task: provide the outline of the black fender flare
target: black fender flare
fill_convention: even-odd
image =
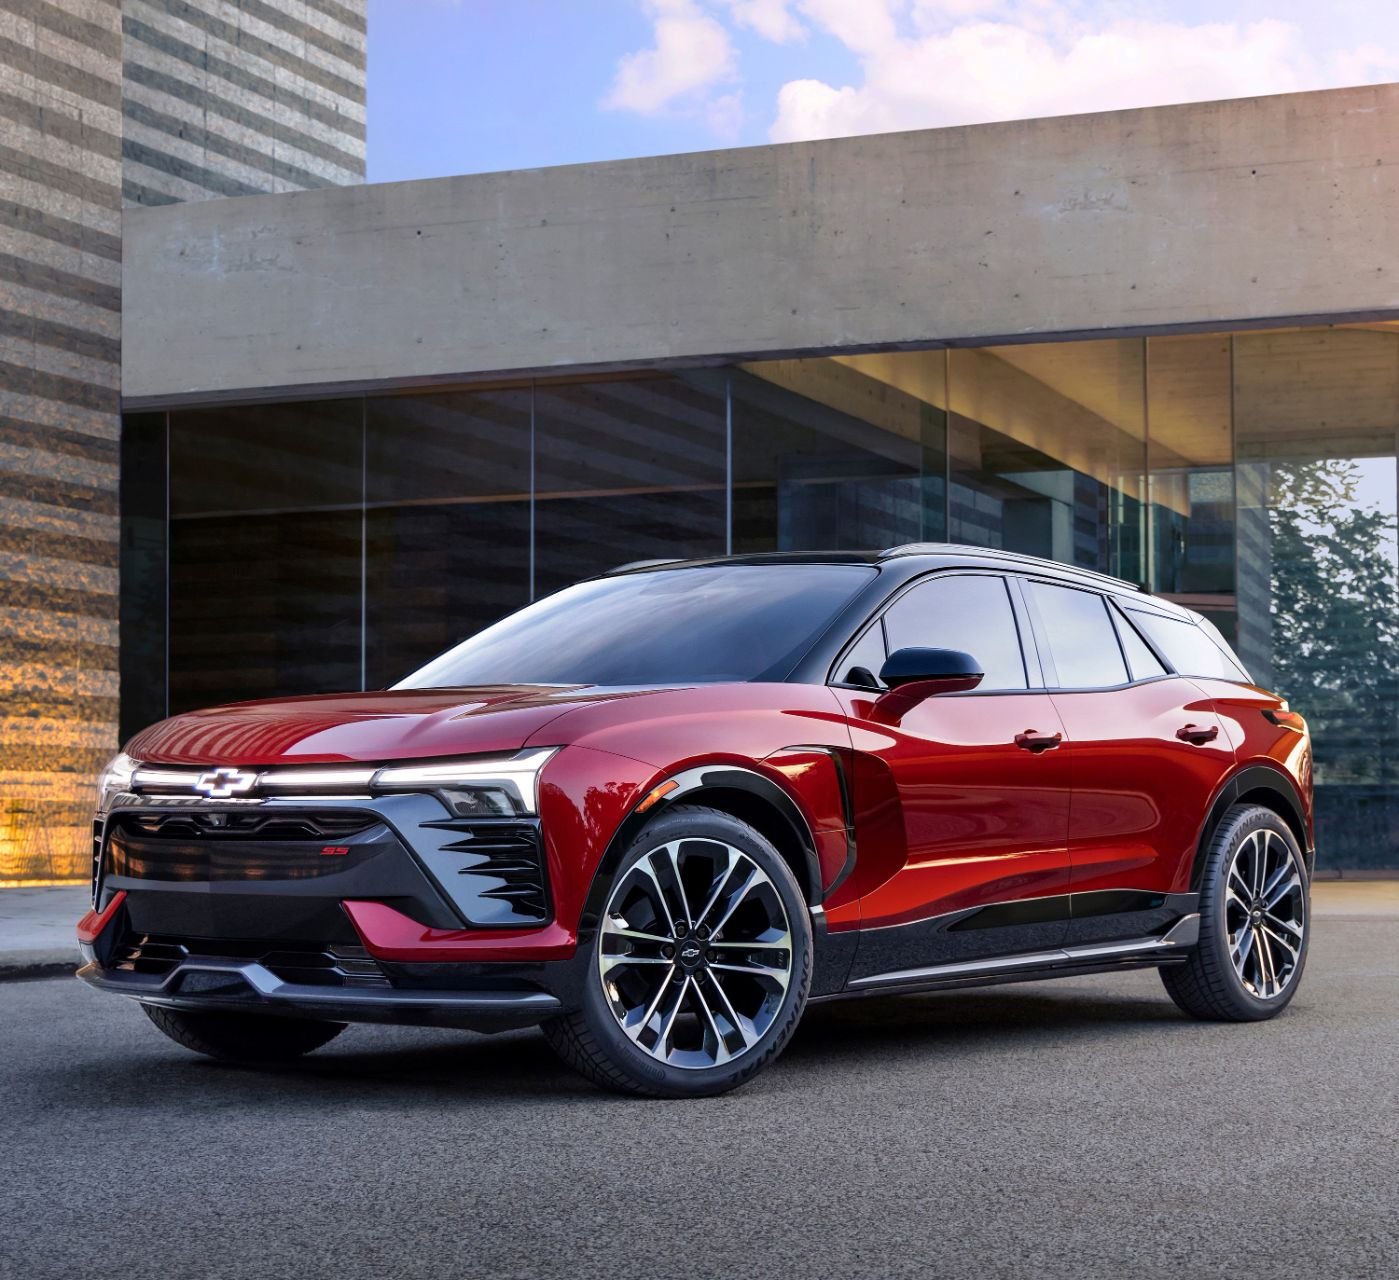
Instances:
[[[1191,871],[1190,889],[1196,892],[1200,890],[1206,852],[1213,836],[1228,809],[1244,795],[1264,790],[1278,801],[1284,817],[1296,837],[1310,872],[1314,859],[1315,850],[1309,847],[1302,799],[1293,780],[1280,769],[1264,765],[1250,765],[1230,776],[1221,786],[1212,802],[1197,846]]]
[[[693,767],[668,776],[648,792],[648,798],[670,783],[676,784],[645,809],[633,808],[613,833],[595,871],[579,922],[579,940],[590,939],[597,929],[614,874],[624,854],[648,822],[674,805],[703,798],[705,791],[740,791],[756,797],[767,803],[791,829],[804,858],[806,879],[811,887],[810,907],[818,907],[822,896],[820,867],[811,827],[796,801],[777,783],[757,771],[728,763]]]

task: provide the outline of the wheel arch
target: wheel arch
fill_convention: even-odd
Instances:
[[[1200,889],[1206,856],[1211,840],[1228,810],[1235,805],[1245,803],[1256,804],[1274,811],[1286,824],[1296,839],[1309,873],[1313,868],[1315,853],[1308,839],[1302,800],[1294,782],[1281,770],[1263,765],[1251,765],[1237,772],[1223,784],[1212,803],[1197,846],[1191,870],[1190,889],[1196,892]]]
[[[770,778],[754,770],[735,765],[719,764],[694,767],[671,775],[649,791],[647,799],[667,787],[659,799],[649,805],[644,801],[630,812],[614,832],[595,871],[580,920],[580,935],[595,932],[605,903],[607,891],[624,854],[649,823],[679,805],[702,805],[724,812],[750,826],[770,842],[791,869],[809,907],[818,906],[822,899],[822,879],[814,836],[805,815],[790,794]]]

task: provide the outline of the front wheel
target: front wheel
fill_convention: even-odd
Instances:
[[[587,961],[581,1008],[543,1025],[548,1042],[565,1061],[604,1088],[653,1097],[713,1096],[737,1087],[774,1059],[786,1044],[805,1007],[811,977],[812,939],[806,903],[790,869],[767,839],[729,814],[697,806],[679,806],[646,828],[623,858],[612,882]]]
[[[1199,943],[1186,962],[1160,969],[1167,992],[1183,1011],[1197,1018],[1230,1021],[1258,1021],[1274,1017],[1292,1000],[1303,972],[1309,939],[1309,881],[1304,859],[1293,832],[1276,813],[1260,806],[1236,805],[1226,813],[1210,843],[1201,883]]]

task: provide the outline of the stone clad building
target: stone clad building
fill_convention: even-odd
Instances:
[[[364,176],[366,0],[0,0],[0,881],[70,876],[83,868],[93,773],[117,745],[119,683],[118,612],[122,207],[360,182]]]

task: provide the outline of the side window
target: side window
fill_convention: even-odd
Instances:
[[[839,683],[862,685],[866,683],[862,678],[852,679],[852,675],[861,668],[875,678],[874,683],[882,688],[877,678],[885,660],[886,654],[882,625],[877,619],[843,658],[836,678]]]
[[[1247,675],[1224,646],[1222,638],[1218,642],[1203,628],[1186,619],[1178,619],[1143,610],[1129,609],[1128,615],[1165,655],[1175,669],[1182,675],[1219,678],[1232,681],[1247,680]]]
[[[1027,584],[1046,637],[1057,673],[1057,688],[1100,688],[1128,683],[1128,672],[1106,601],[1095,592],[1037,582]]]
[[[1120,614],[1115,614],[1114,618],[1127,660],[1132,679],[1136,681],[1167,674],[1166,669],[1130,621]]]
[[[985,673],[980,690],[1014,690],[1027,688],[1026,672],[1015,616],[1004,580],[994,576],[958,575],[935,578],[912,588],[889,608],[884,619],[889,651],[907,647],[932,647],[959,650],[969,653],[979,661]]]

